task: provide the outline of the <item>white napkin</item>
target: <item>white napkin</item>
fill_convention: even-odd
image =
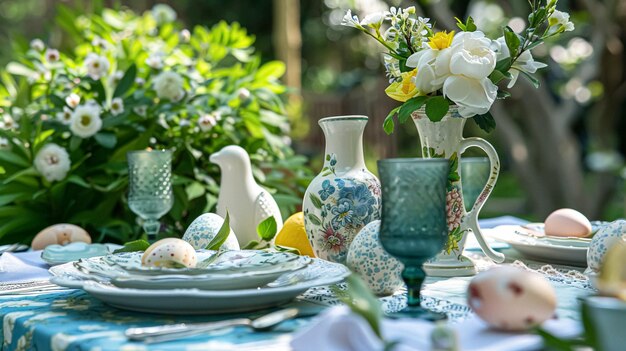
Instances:
[[[337,351],[375,351],[382,350],[384,345],[376,336],[363,318],[351,312],[347,306],[339,306],[330,309],[322,314],[308,327],[294,335],[291,345],[295,351],[312,351],[316,350]],[[538,350],[542,348],[542,340],[538,335],[527,333],[519,333],[503,332],[490,329],[486,324],[476,317],[471,317],[464,322],[449,325],[456,332],[459,342],[459,350],[470,351],[493,351],[500,350],[515,351]],[[393,350],[412,351],[431,351],[430,335],[435,326],[432,322],[412,319],[385,319],[382,324],[382,334],[386,340],[400,342]],[[561,337],[573,337],[581,333],[581,324],[573,320],[565,319],[561,320],[551,320],[543,324],[544,328]]]
[[[48,271],[49,266],[40,259],[41,251],[31,251],[29,252],[15,253],[5,252],[0,257],[0,282],[14,282],[41,279],[47,279],[51,276]]]

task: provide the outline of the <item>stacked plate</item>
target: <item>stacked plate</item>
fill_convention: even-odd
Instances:
[[[489,229],[483,229],[484,233],[489,237],[507,243],[513,248],[528,258],[544,262],[571,265],[583,267],[587,267],[587,252],[592,238],[566,237],[561,237],[546,235],[544,231],[544,227],[543,223],[532,223],[523,226],[515,225],[504,225]],[[605,222],[594,221],[592,224],[592,234],[607,223]]]
[[[141,252],[115,254],[85,259],[51,268],[53,283],[72,288],[81,288],[102,301],[123,309],[159,313],[192,314],[223,313],[260,309],[286,302],[312,287],[339,283],[350,273],[343,265],[282,252],[270,252],[251,250],[239,251],[197,251],[198,263],[195,268],[177,268],[145,267],[141,265]]]

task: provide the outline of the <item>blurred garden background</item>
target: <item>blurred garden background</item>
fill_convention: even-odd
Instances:
[[[322,117],[347,114],[364,114],[370,117],[365,142],[369,169],[375,172],[377,159],[391,157],[415,157],[419,155],[418,135],[413,124],[404,124],[389,136],[384,133],[382,123],[388,112],[398,104],[383,93],[387,84],[380,61],[382,48],[352,28],[340,26],[345,10],[352,9],[361,16],[387,9],[391,6],[416,6],[419,14],[432,19],[438,29],[455,30],[455,24],[448,19],[471,15],[481,30],[496,37],[505,24],[518,31],[524,28],[528,4],[518,0],[427,0],[423,1],[375,0],[266,0],[252,1],[190,0],[162,1],[0,0],[0,72],[6,95],[22,86],[11,63],[19,59],[17,52],[27,52],[33,39],[39,38],[50,47],[72,56],[81,40],[93,38],[82,32],[81,15],[99,14],[105,23],[112,20],[105,10],[130,11],[140,15],[152,11],[157,2],[167,4],[175,11],[177,25],[167,30],[180,32],[183,37],[197,26],[212,28],[222,21],[231,24],[237,21],[255,41],[242,44],[240,55],[235,58],[243,63],[259,56],[261,64],[281,60],[287,69],[280,79],[287,89],[268,89],[280,96],[282,104],[263,109],[288,117],[289,128],[277,122],[270,128],[261,112],[262,132],[246,145],[259,167],[258,175],[267,174],[261,181],[277,194],[286,216],[297,210],[298,200],[311,177],[321,168],[324,140],[316,121]],[[512,215],[540,222],[553,210],[564,207],[576,208],[593,220],[610,220],[626,216],[626,80],[624,48],[626,41],[626,0],[559,0],[558,7],[571,13],[576,29],[534,49],[535,58],[550,65],[541,71],[541,88],[537,90],[524,80],[511,90],[512,98],[496,102],[492,109],[497,125],[495,132],[486,135],[472,122],[467,124],[465,135],[487,138],[498,150],[504,168],[493,193],[481,216]],[[191,171],[201,183],[180,183],[184,200],[171,222],[187,222],[214,204],[216,167],[205,178],[197,177],[196,167],[214,167],[192,161]],[[96,227],[114,240],[123,241],[132,236],[131,229],[115,229],[120,223],[112,222]],[[18,206],[25,198],[7,197],[0,186],[0,210]],[[217,134],[196,141],[217,149],[222,143],[214,141]],[[15,100],[7,98],[0,105],[7,114]],[[260,140],[269,138],[272,149],[269,156],[260,151],[267,146]],[[259,91],[251,92],[260,102],[273,100]],[[176,165],[182,173],[187,161],[180,154]],[[72,220],[67,213],[48,221]],[[249,120],[244,123],[247,133],[255,134]],[[92,180],[85,174],[83,184],[93,188]],[[11,172],[5,172],[0,178],[6,185]],[[0,223],[0,241],[11,241],[9,237],[1,238],[4,224]],[[123,193],[124,183],[109,191]],[[467,156],[481,156],[479,152],[470,149]],[[235,83],[233,95],[242,93]],[[99,26],[99,21],[92,20],[89,26]],[[233,137],[228,140],[237,141],[246,137]],[[168,146],[164,138],[157,144]],[[270,80],[275,73],[266,73]],[[165,35],[161,25],[159,35]],[[79,217],[85,222],[91,217]],[[283,72],[277,67],[276,76]],[[0,163],[6,169],[13,167]]]

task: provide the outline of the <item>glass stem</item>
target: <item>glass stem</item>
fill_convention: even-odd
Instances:
[[[402,277],[407,287],[407,303],[408,307],[420,307],[421,300],[420,293],[421,288],[426,275],[424,271],[421,267],[413,267],[405,267],[402,273]]]
[[[151,243],[155,242],[160,228],[160,224],[158,220],[152,219],[146,219],[143,224],[143,228],[147,234],[147,239],[149,243]]]

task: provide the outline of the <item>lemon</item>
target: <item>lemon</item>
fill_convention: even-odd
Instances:
[[[614,296],[626,301],[626,243],[619,242],[610,247],[604,258],[598,282],[598,288],[603,295]]]
[[[285,222],[281,230],[277,235],[275,239],[275,243],[276,245],[298,249],[301,254],[311,257],[316,257],[307,236],[304,224],[304,216],[303,212],[298,212],[289,217]]]

